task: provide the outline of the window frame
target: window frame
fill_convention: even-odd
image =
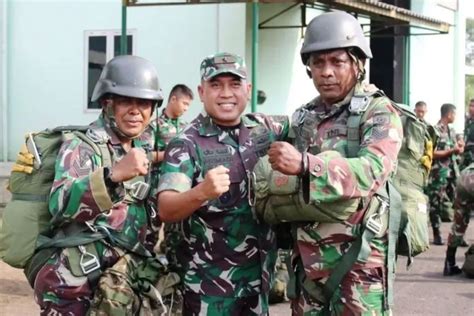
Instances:
[[[88,108],[89,101],[88,98],[89,58],[89,38],[92,37],[106,36],[106,62],[110,61],[114,56],[114,40],[115,36],[121,36],[121,29],[105,29],[103,30],[84,30],[84,59],[83,73],[84,77],[83,82],[83,108],[85,113],[96,113],[101,111],[101,109]],[[127,36],[131,36],[132,47],[131,51],[132,55],[136,55],[137,47],[137,29],[127,29]]]

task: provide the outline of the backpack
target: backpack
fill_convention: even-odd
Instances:
[[[89,145],[102,159],[102,165],[111,166],[111,158],[105,142],[95,141],[88,136],[88,126],[62,126],[52,129],[48,129],[35,133],[28,134],[10,176],[8,188],[12,195],[11,201],[7,204],[3,213],[2,224],[0,228],[0,258],[9,265],[16,268],[28,268],[35,252],[41,247],[50,247],[54,244],[47,236],[50,229],[49,197],[54,178],[56,160],[60,147],[64,141],[77,137]],[[81,244],[86,240],[80,236],[76,236],[67,243]],[[102,236],[88,236],[87,241],[98,239]],[[60,245],[64,244],[63,240]]]
[[[432,161],[433,153],[438,136],[436,130],[425,122],[417,118],[414,112],[406,105],[391,101],[392,105],[399,113],[403,128],[404,135],[398,157],[397,169],[391,181],[394,187],[401,195],[400,226],[398,230],[396,249],[396,255],[407,256],[407,267],[412,263],[413,257],[429,249],[429,234],[428,223],[427,198],[422,191],[427,183]],[[349,109],[351,114],[348,120],[348,157],[355,157],[360,147],[359,131],[360,121],[372,98],[384,96],[383,91],[378,91],[371,95],[353,95]]]

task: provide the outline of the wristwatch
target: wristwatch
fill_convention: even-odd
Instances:
[[[308,152],[304,151],[302,152],[301,169],[299,176],[302,177],[306,176],[309,170],[307,153]]]
[[[104,167],[103,169],[104,175],[103,173],[105,186],[109,189],[113,189],[112,190],[118,187],[120,185],[116,182],[112,181],[111,175],[112,177],[112,171],[110,167]]]

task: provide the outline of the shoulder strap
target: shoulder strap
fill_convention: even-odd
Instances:
[[[348,158],[356,157],[358,152],[360,148],[360,126],[362,115],[364,114],[374,96],[364,95],[354,95],[351,100],[349,107],[350,115],[347,122],[348,130],[347,138],[348,154]]]
[[[325,284],[323,290],[324,295],[326,299],[325,310],[329,308],[331,299],[347,273],[349,272],[356,261],[365,262],[370,254],[370,243],[377,233],[377,227],[370,226],[369,221],[362,229],[362,233],[359,238],[354,241],[347,252],[343,255],[339,263],[333,270]],[[393,186],[389,180],[386,185],[380,188],[377,193],[383,199],[389,201],[388,249],[387,258],[387,279],[386,302],[385,300],[386,309],[393,305],[393,288],[395,275],[396,253],[396,247],[398,239],[398,233],[400,226],[402,201],[399,193]]]
[[[102,163],[101,167],[108,167],[112,166],[112,157],[107,145],[107,140],[96,137],[91,133],[89,128],[85,129],[80,128],[72,131],[72,133],[77,137],[89,145],[93,149],[95,153],[101,157]]]

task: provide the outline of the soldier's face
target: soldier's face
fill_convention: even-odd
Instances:
[[[244,110],[250,97],[251,85],[237,76],[229,74],[225,74],[214,77],[207,81],[202,81],[200,86],[198,88],[200,98],[204,105],[205,109],[209,116],[213,118],[214,122],[223,126],[233,126],[240,123],[240,117]]]
[[[115,119],[118,127],[122,133],[129,137],[135,137],[140,135],[149,124],[152,113],[153,100],[149,100],[127,97],[117,96],[113,98],[113,106]]]
[[[177,118],[181,116],[188,110],[192,100],[189,96],[185,95],[176,95],[171,98],[169,106],[171,114],[173,118]]]
[[[470,117],[473,118],[474,118],[474,101],[471,101],[469,105],[469,109],[468,109]]]
[[[425,106],[419,106],[415,107],[415,112],[417,117],[421,119],[423,119],[425,116],[427,112],[427,107]]]
[[[452,111],[448,113],[447,118],[448,124],[450,124],[454,123],[454,122],[456,118],[456,112],[454,111]]]
[[[354,63],[348,54],[344,49],[339,49],[325,52],[313,53],[309,61],[309,66],[312,76],[313,82],[321,97],[324,102],[330,104],[340,101],[347,95],[357,82],[358,69],[356,63]]]

